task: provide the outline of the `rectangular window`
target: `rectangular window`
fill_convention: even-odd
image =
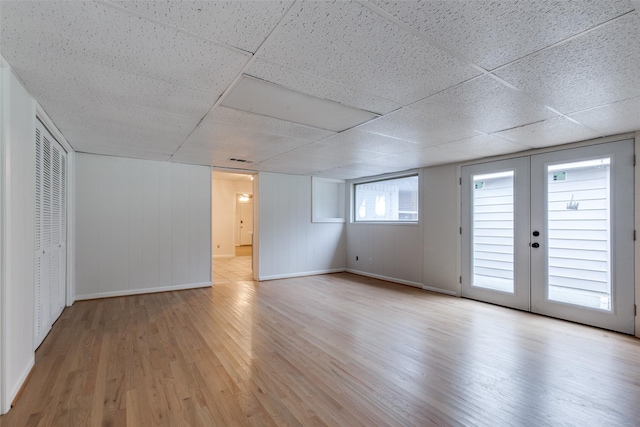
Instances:
[[[354,189],[354,221],[359,222],[418,222],[418,174],[413,175],[355,184]]]

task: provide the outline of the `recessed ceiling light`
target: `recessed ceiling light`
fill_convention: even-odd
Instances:
[[[333,101],[319,98],[305,94],[262,80],[244,74],[237,85],[230,91],[221,104],[223,106],[270,117],[332,131],[339,132],[349,129],[378,117],[378,114],[346,106]]]

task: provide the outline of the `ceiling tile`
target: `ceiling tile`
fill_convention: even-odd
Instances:
[[[218,106],[212,110],[203,121],[201,126],[215,128],[218,124],[222,124],[242,128],[250,129],[265,133],[303,139],[311,141],[316,141],[331,136],[335,132],[325,130],[264,116],[249,113],[226,107]]]
[[[389,155],[396,154],[417,149],[418,145],[414,143],[385,136],[373,133],[353,129],[338,134],[322,141],[327,147],[339,152],[345,150],[363,150],[380,154]]]
[[[353,179],[368,176],[373,176],[405,170],[407,168],[400,167],[376,165],[365,163],[353,163],[346,165],[329,169],[314,173],[314,176],[338,179]]]
[[[106,99],[125,104],[153,109],[165,112],[193,117],[200,119],[211,109],[217,97],[210,93],[143,76],[122,71],[75,59],[47,59],[47,68],[42,68],[41,59],[36,57],[26,57],[15,70],[37,99],[43,98],[52,87],[68,92],[72,92],[89,99]]]
[[[579,125],[563,117],[556,117],[544,121],[505,131],[496,133],[496,136],[524,145],[532,147],[546,147],[566,143],[596,138],[602,135],[590,129]]]
[[[507,129],[542,120],[556,115],[552,111],[537,104],[520,91],[508,87],[500,83],[490,76],[482,76],[441,92],[411,105],[411,108],[418,109],[433,119],[452,121],[486,133]]]
[[[423,145],[435,145],[440,143],[462,139],[478,135],[471,126],[446,120],[436,117],[431,117],[420,111],[409,108],[403,108],[380,118],[358,127],[358,130],[374,133],[408,141]]]
[[[135,1],[111,1],[109,2],[128,9],[136,13],[188,31],[210,40],[252,52],[256,50],[290,7],[293,1],[177,1],[173,0]]]
[[[60,59],[80,59],[107,67],[130,72],[188,87],[204,90],[219,96],[233,80],[248,60],[250,55],[221,47],[215,44],[140,18],[97,2],[72,2],[45,1],[41,2],[20,2],[2,3],[2,21],[1,45],[3,56],[15,67],[20,68],[21,57],[41,58],[40,68],[44,73],[50,66],[46,59],[55,56]]]
[[[334,160],[340,164],[362,162],[382,157],[384,154],[377,153],[346,146],[338,147],[334,144],[323,141],[297,148],[289,153],[293,155],[303,155],[313,157],[315,156]]]
[[[82,130],[85,138],[94,139],[101,139],[105,145],[111,140],[115,147],[122,140],[127,140],[132,148],[143,148],[147,146],[161,147],[164,152],[171,154],[187,137],[198,123],[199,119],[167,113],[156,110],[124,104],[109,100],[99,99],[91,99],[79,94],[55,90],[42,95],[39,100],[43,108],[57,125],[74,148],[79,144],[89,141],[75,139],[73,136],[67,136],[65,132],[72,130],[78,131]],[[141,135],[149,135],[149,139],[144,139]]]
[[[636,97],[628,100],[606,105],[592,109],[571,114],[570,117],[587,126],[600,132],[604,135],[612,135],[640,130],[640,97]]]
[[[628,0],[610,0],[605,1],[591,0],[570,1],[562,0],[497,1],[491,0],[457,1],[403,1],[369,0],[369,2],[378,6],[420,32],[486,69],[490,70],[520,58],[605,22],[632,10]]]
[[[422,98],[477,75],[477,71],[371,11],[357,2],[309,2],[294,5],[294,10],[272,34],[264,45],[259,56],[270,61],[333,81],[355,90],[368,93],[406,105],[411,102]]]
[[[530,94],[536,98],[566,114],[626,99],[640,95],[640,17],[637,13],[630,13],[606,25],[553,48],[534,54],[500,70],[496,74],[508,82]]]
[[[258,59],[247,69],[246,74],[281,85],[288,88],[320,98],[327,99],[349,106],[380,114],[385,114],[397,109],[402,105],[361,91],[355,90],[318,77],[263,60]]]

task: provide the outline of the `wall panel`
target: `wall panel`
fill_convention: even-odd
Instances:
[[[77,193],[76,216],[78,223],[76,238],[78,261],[76,265],[76,299],[82,299],[193,287],[211,286],[211,274],[210,169],[206,167],[84,154],[77,154]]]

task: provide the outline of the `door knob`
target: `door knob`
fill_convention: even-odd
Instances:
[[[537,236],[536,237],[540,235],[540,232],[538,231],[533,231],[533,236]]]
[[[531,246],[534,248],[538,248],[540,246],[539,243],[535,242],[536,243],[532,243]]]

